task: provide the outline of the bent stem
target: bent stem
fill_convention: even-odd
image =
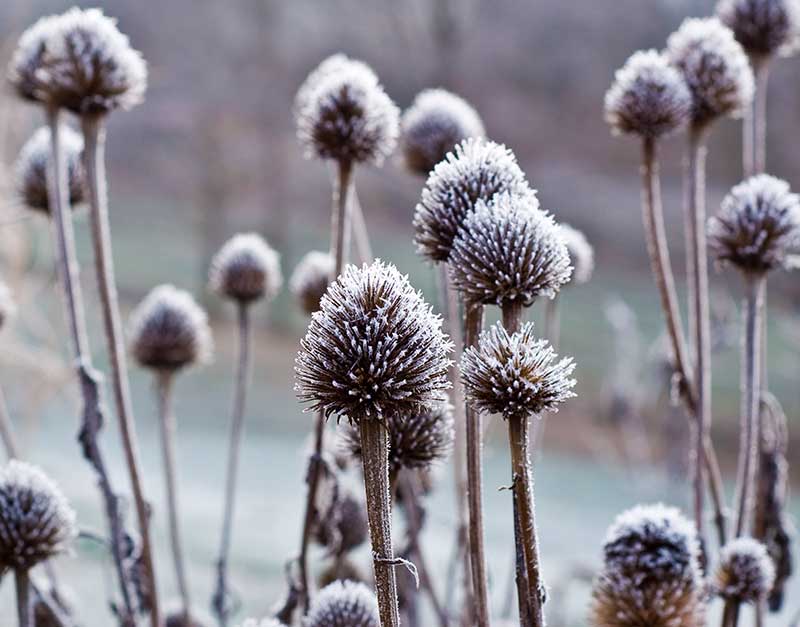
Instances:
[[[19,627],[34,627],[33,614],[31,603],[29,574],[27,570],[17,569],[15,573],[16,596],[17,604],[18,621]]]

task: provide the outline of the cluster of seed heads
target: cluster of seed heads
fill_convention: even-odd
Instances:
[[[800,38],[800,3],[796,0],[720,0],[717,5],[716,12],[721,21],[731,29],[736,39],[753,59],[764,59],[776,54],[789,55],[796,51]]]
[[[713,586],[716,593],[722,598],[743,603],[757,603],[763,601],[771,591],[775,577],[775,570],[773,562],[763,544],[749,537],[741,537],[727,543],[721,550],[719,563],[715,573]]]
[[[16,305],[10,289],[1,279],[0,282],[0,330],[2,330],[9,321],[13,318],[16,313]]]
[[[310,608],[308,615],[304,618],[303,627],[380,627],[377,601],[372,591],[365,584],[348,581],[335,581],[324,588],[316,595]]]
[[[289,289],[296,298],[304,312],[309,315],[319,310],[320,302],[328,287],[331,275],[334,270],[334,261],[329,253],[317,251],[310,251],[300,261],[293,272],[289,282]]]
[[[311,409],[346,417],[356,422],[366,418],[382,418],[393,415],[408,416],[444,401],[449,387],[447,371],[451,363],[447,356],[453,347],[441,330],[442,321],[395,266],[378,261],[360,268],[348,266],[336,281],[331,284],[311,322],[296,359],[296,388],[300,400],[311,403]]]
[[[583,232],[571,226],[561,222],[558,227],[560,235],[566,246],[572,267],[572,274],[570,280],[570,285],[581,285],[586,283],[590,280],[594,270],[595,265],[594,256],[594,249],[587,239]]]
[[[271,300],[279,291],[283,281],[281,272],[279,255],[260,235],[253,233],[235,235],[219,251],[212,260],[209,278],[210,287],[220,295],[242,304],[248,304],[261,299]]]

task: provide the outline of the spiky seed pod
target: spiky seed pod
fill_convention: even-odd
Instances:
[[[205,363],[210,359],[212,351],[212,340],[207,315],[188,292],[178,289],[171,285],[162,285],[153,289],[131,314],[129,335],[131,353],[140,366],[158,371],[173,372],[192,365]]]
[[[38,129],[24,145],[20,152],[15,165],[15,179],[17,195],[28,208],[50,214],[50,207],[47,180],[47,167],[51,154],[51,140],[49,128],[43,127]],[[70,205],[74,206],[83,203],[86,197],[86,179],[82,161],[83,145],[83,137],[68,126],[63,124],[59,129],[61,144],[65,161]]]
[[[445,400],[448,384],[447,371],[451,363],[448,358],[452,345],[442,331],[442,321],[403,275],[393,265],[377,260],[360,268],[350,265],[329,288],[321,303],[320,310],[313,315],[295,362],[296,390],[301,401],[312,403],[309,410],[321,410],[327,415],[346,416],[351,422],[397,415],[411,415]]]
[[[772,589],[775,576],[775,568],[765,546],[753,538],[741,537],[730,541],[721,549],[720,560],[715,573],[713,587],[716,594],[725,599],[742,603],[757,603],[765,599]]]
[[[328,287],[330,278],[334,268],[334,261],[330,254],[318,251],[309,251],[301,260],[296,267],[290,279],[289,288],[296,298],[305,313],[311,315],[320,308],[320,302]]]
[[[708,231],[709,245],[716,259],[722,264],[731,263],[743,272],[759,274],[787,266],[788,257],[800,243],[800,197],[792,192],[786,181],[764,174],[758,174],[735,186],[725,198],[717,215],[709,220]]]
[[[796,0],[719,0],[715,11],[719,18],[733,33],[736,39],[750,56],[756,58],[767,58],[776,54],[789,55],[796,51],[800,37],[800,3]]]
[[[551,345],[546,340],[534,338],[532,323],[525,323],[519,331],[511,335],[499,322],[480,334],[477,346],[466,349],[462,357],[460,370],[467,402],[481,413],[500,414],[507,419],[516,419],[539,414],[544,411],[556,412],[563,401],[576,395],[571,391],[576,382],[570,378],[575,366],[571,358],[566,358],[559,361]]]
[[[345,71],[349,68],[354,67],[360,72],[372,76],[375,84],[379,82],[377,75],[366,63],[353,59],[342,53],[336,53],[323,60],[315,69],[311,71],[298,89],[295,98],[293,108],[295,116],[299,115],[307,104],[312,101],[314,92],[322,81],[339,72]]]
[[[614,81],[605,96],[605,118],[615,134],[635,134],[644,138],[657,139],[673,132],[688,122],[692,104],[691,93],[681,73],[669,64],[664,55],[654,49],[635,52],[616,73]]]
[[[358,547],[368,539],[368,526],[364,498],[359,496],[351,489],[339,487],[339,492],[332,507],[324,520],[318,520],[314,530],[315,539],[320,545],[325,547],[337,554],[344,554]]]
[[[401,146],[406,166],[413,174],[426,175],[455,148],[456,144],[468,138],[482,138],[485,134],[483,123],[478,113],[466,100],[444,89],[427,89],[418,94],[411,105],[403,114],[401,121]]]
[[[279,254],[257,233],[247,233],[234,236],[222,247],[212,260],[209,276],[210,288],[222,296],[229,298],[242,304],[248,304],[263,298],[270,300],[279,292],[283,281],[281,272]]]
[[[22,33],[8,67],[8,79],[20,97],[26,100],[44,103],[48,102],[46,87],[42,80],[46,78],[46,72],[43,71],[47,43],[52,37],[56,29],[56,24],[60,16],[56,15],[49,15],[41,18]]]
[[[363,64],[350,62],[341,65],[319,77],[310,93],[298,96],[305,102],[296,113],[297,132],[298,138],[308,157],[316,156],[320,158],[359,163],[366,162],[381,165],[384,160],[395,148],[399,132],[399,110],[378,82],[374,73]]]
[[[489,202],[498,193],[525,193],[529,191],[525,176],[519,166],[513,153],[504,146],[488,140],[471,138],[463,141],[442,162],[438,163],[428,177],[420,201],[416,207],[413,222],[415,233],[414,239],[418,252],[433,262],[443,262],[449,260],[454,240],[466,217],[474,211],[479,200]]]
[[[595,267],[594,254],[594,249],[588,241],[583,232],[567,224],[561,223],[559,226],[559,232],[568,250],[569,258],[573,268],[572,274],[570,280],[570,284],[575,285],[579,285],[587,283],[591,278]]]
[[[0,280],[0,330],[16,315],[16,305],[14,299],[10,290],[4,282]]]
[[[666,53],[670,62],[681,71],[689,87],[692,98],[691,123],[696,126],[704,126],[718,117],[727,115],[740,116],[749,105],[754,95],[754,78],[747,56],[741,46],[735,39],[732,32],[716,18],[689,18],[684,21],[678,30],[668,38]]]
[[[303,627],[380,627],[377,602],[373,592],[363,584],[350,581],[337,581],[328,585],[317,594],[312,603],[308,613],[303,622]]]
[[[519,303],[523,306],[529,306],[540,296],[552,297],[570,278],[572,270],[568,251],[559,229],[551,216],[540,209],[534,192],[528,191],[523,194],[498,193],[489,203],[478,201],[475,210],[465,218],[463,226],[454,241],[448,267],[453,286],[459,291],[466,302],[476,304],[498,304]]]
[[[12,460],[0,472],[0,574],[9,570],[28,571],[39,563],[68,551],[77,534],[76,515],[59,488],[38,468],[28,463]]]

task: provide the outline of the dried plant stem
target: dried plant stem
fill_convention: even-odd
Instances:
[[[304,517],[301,549],[298,560],[300,591],[302,595],[303,615],[307,613],[310,602],[310,592],[307,554],[314,522],[316,503],[316,496],[322,464],[322,455],[324,443],[325,423],[325,416],[322,411],[316,415],[314,437],[314,449],[309,464],[306,480],[308,486],[306,507]]]
[[[152,627],[162,627],[150,532],[150,510],[145,497],[141,474],[137,439],[135,429],[124,348],[122,327],[114,274],[109,218],[104,156],[105,131],[103,116],[83,116],[82,121],[85,149],[85,162],[89,192],[91,229],[95,260],[96,275],[103,317],[104,328],[111,367],[113,389],[126,463],[133,493],[142,545],[142,561],[150,592],[150,615]]]
[[[400,623],[391,528],[391,501],[389,481],[389,463],[388,458],[389,446],[388,433],[382,420],[364,417],[359,421],[368,519],[372,547],[375,582],[381,627],[399,627]]]
[[[744,179],[766,171],[766,108],[769,71],[768,59],[760,57],[750,57],[753,69],[756,89],[753,101],[743,117],[743,169]]]
[[[19,627],[34,627],[33,614],[31,603],[29,573],[25,570],[19,569],[15,571],[15,579],[18,619]]]
[[[356,190],[353,188],[351,196],[351,200],[352,226],[357,256],[361,263],[371,263],[373,260],[373,254],[366,222]]]
[[[0,387],[0,437],[2,440],[8,460],[19,458],[19,447],[17,443],[10,415],[2,387]]]

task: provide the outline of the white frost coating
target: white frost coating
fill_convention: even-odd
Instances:
[[[349,67],[355,66],[359,67],[362,74],[371,75],[375,85],[378,85],[379,81],[373,70],[364,62],[350,58],[342,53],[336,53],[325,59],[313,70],[309,74],[298,89],[295,98],[293,110],[297,116],[309,102],[320,82],[332,75],[345,70]]]
[[[60,16],[56,15],[49,15],[41,18],[22,33],[8,67],[8,78],[21,98],[48,103],[48,95],[42,72],[47,46],[47,42],[51,40]]]
[[[568,251],[570,261],[573,267],[572,275],[570,279],[570,284],[575,285],[579,285],[587,283],[591,278],[595,266],[594,253],[594,249],[585,236],[583,232],[565,223],[560,223],[558,227],[560,234],[563,239]]]
[[[304,311],[309,315],[318,310],[321,299],[327,289],[331,275],[334,269],[334,260],[328,252],[310,251],[305,255],[294,269],[289,282],[289,289],[299,302]]]
[[[265,298],[271,300],[279,291],[283,282],[280,266],[280,255],[257,233],[245,233],[233,236],[219,251],[212,260],[209,276],[210,287],[221,295],[244,302]]]
[[[749,537],[741,537],[728,542],[722,549],[720,553],[720,562],[717,568],[714,586],[716,591],[721,597],[747,603],[754,603],[764,599],[771,591],[775,578],[775,568],[766,548],[761,542]]]
[[[324,588],[316,595],[311,606],[308,614],[303,621],[303,627],[380,627],[377,601],[372,591],[365,584],[348,581],[335,581]]]
[[[800,2],[796,0],[720,0],[717,5],[716,12],[722,22],[732,30],[736,39],[750,55],[763,58],[776,54],[783,56],[790,56],[796,52],[800,43]]]

